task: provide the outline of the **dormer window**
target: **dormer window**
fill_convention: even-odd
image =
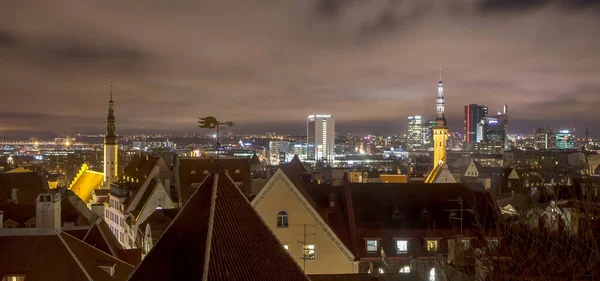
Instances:
[[[404,239],[398,239],[400,240],[396,240],[396,253],[399,254],[404,254],[408,252],[408,240]]]
[[[366,242],[366,247],[367,253],[377,253],[379,245],[379,240],[377,239],[367,239]]]
[[[239,174],[242,172],[238,169],[236,169],[235,172],[235,174]]]
[[[209,173],[208,169],[207,171],[206,169],[203,173],[206,175],[210,174]]]
[[[190,173],[191,175],[195,175],[196,173],[196,171],[195,170],[191,170]]]
[[[427,251],[430,252],[437,252],[439,249],[439,240],[437,239],[430,239],[426,240]]]

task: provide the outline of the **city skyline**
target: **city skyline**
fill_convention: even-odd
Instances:
[[[198,116],[214,115],[233,120],[239,125],[233,130],[242,133],[272,131],[301,135],[305,130],[305,117],[313,111],[335,115],[337,132],[405,134],[407,116],[421,115],[426,119],[434,115],[439,62],[443,64],[448,127],[451,132],[463,132],[464,106],[472,103],[489,106],[491,116],[508,104],[511,109],[509,132],[530,133],[536,128],[550,126],[560,131],[576,123],[579,133],[589,128],[591,136],[599,136],[592,125],[599,121],[594,111],[600,104],[598,96],[600,67],[597,62],[597,1],[588,1],[583,4],[567,4],[563,1],[474,1],[447,1],[389,2],[376,0],[368,3],[329,1],[312,2],[290,1],[263,7],[223,0],[217,5],[187,2],[168,9],[155,3],[142,5],[110,1],[94,6],[64,1],[34,5],[15,3],[0,12],[0,56],[5,62],[0,68],[4,107],[0,117],[0,136],[26,136],[72,132],[103,132],[110,82],[114,83],[115,112],[121,134],[137,132],[198,132],[195,121]],[[26,24],[19,20],[23,13],[31,16]]]

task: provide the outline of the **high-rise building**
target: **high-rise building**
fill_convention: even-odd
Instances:
[[[556,134],[556,148],[561,149],[574,149],[575,145],[574,143],[575,141],[575,137],[574,133],[573,133],[568,130],[562,130],[557,133]]]
[[[483,120],[488,116],[488,107],[484,105],[471,104],[464,107],[465,111],[465,115],[464,128],[465,132],[464,137],[464,146],[467,150],[471,148],[472,144],[480,142],[478,139],[478,128]]]
[[[548,127],[549,128],[539,128],[535,130],[534,135],[534,144],[535,148],[540,149],[552,149],[556,148],[556,133],[552,129]]]
[[[436,106],[437,109],[436,114],[435,124],[433,128],[434,155],[434,160],[433,162],[434,168],[446,162],[446,150],[448,135],[448,130],[444,113],[445,100],[443,91],[442,72],[441,65],[440,67],[440,79],[438,83],[437,105]]]
[[[334,160],[335,152],[335,120],[333,116],[329,115],[309,115],[307,125],[307,159],[310,160],[326,161],[327,164],[332,165]]]
[[[269,158],[270,164],[275,165],[279,165],[281,161],[281,152],[285,155],[290,152],[290,142],[288,141],[270,141],[269,144]],[[284,163],[285,161],[285,156],[284,158]]]
[[[118,178],[118,138],[116,134],[116,120],[114,116],[114,103],[112,99],[112,85],[111,83],[110,95],[110,99],[108,105],[108,114],[107,121],[106,134],[104,140],[104,183],[107,188],[111,184],[109,183],[117,182]]]
[[[414,149],[418,149],[422,147],[423,143],[423,135],[422,128],[423,130],[422,116],[408,116],[408,144],[409,148]]]

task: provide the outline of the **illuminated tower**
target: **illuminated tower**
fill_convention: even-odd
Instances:
[[[104,183],[107,188],[112,182],[116,182],[118,178],[118,139],[116,133],[116,127],[115,129],[116,120],[114,116],[114,103],[112,99],[112,84],[111,82],[110,95],[110,99],[108,105],[108,112],[106,133],[104,141]]]
[[[437,110],[436,115],[435,124],[433,128],[434,150],[434,168],[441,164],[446,162],[446,147],[448,135],[448,129],[446,124],[446,120],[444,116],[444,111],[445,101],[443,92],[442,71],[441,64],[440,67],[440,79],[438,85],[437,106]]]

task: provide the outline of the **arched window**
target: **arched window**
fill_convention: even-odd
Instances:
[[[280,211],[277,216],[277,227],[284,228],[288,227],[288,215],[286,211]]]
[[[429,273],[429,281],[435,281],[436,279],[435,268],[432,268]]]

